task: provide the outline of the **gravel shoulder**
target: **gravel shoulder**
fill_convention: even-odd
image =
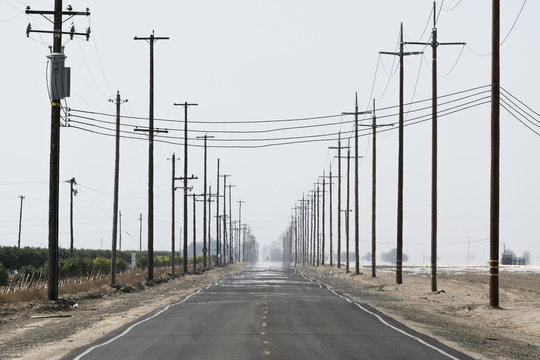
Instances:
[[[298,268],[305,275],[347,296],[356,302],[365,303],[416,331],[427,335],[476,359],[540,359],[540,273],[520,272],[502,272],[500,282],[500,309],[493,309],[488,306],[488,274],[466,271],[462,273],[439,271],[438,278],[438,292],[430,292],[430,275],[405,269],[401,286],[395,284],[395,273],[389,268],[384,271],[378,271],[377,277],[372,278],[370,269],[362,269],[361,274],[348,273],[335,267],[307,267]]]
[[[235,264],[222,268],[217,268],[195,275],[188,275],[175,278],[160,279],[151,284],[142,285],[138,288],[128,287],[113,288],[105,286],[98,290],[90,292],[64,296],[56,302],[44,301],[29,303],[5,305],[0,308],[0,358],[33,360],[38,359],[59,359],[76,349],[89,344],[103,336],[157,309],[176,302],[199,289],[213,284],[230,274],[240,271],[246,265]]]

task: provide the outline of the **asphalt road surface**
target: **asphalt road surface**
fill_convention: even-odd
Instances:
[[[365,304],[352,302],[345,297],[299,274],[293,268],[283,268],[276,264],[252,266],[190,296],[179,303],[160,310],[70,355],[69,359],[190,359],[298,359],[470,359],[469,357],[415,332],[380,314]]]

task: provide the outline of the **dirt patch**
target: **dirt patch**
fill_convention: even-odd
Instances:
[[[376,278],[371,277],[370,269],[362,269],[361,274],[347,273],[342,269],[326,267],[306,267],[300,268],[306,275],[349,297],[355,301],[364,302],[415,330],[430,336],[477,359],[540,359],[540,273],[501,272],[500,287],[500,310],[488,307],[488,274],[473,272],[460,273],[439,271],[437,292],[431,292],[430,275],[410,270],[405,270],[402,285],[395,285],[395,273],[390,269],[378,271]]]
[[[38,300],[34,302],[7,304],[0,307],[0,359],[59,359],[74,350],[90,343],[104,335],[147,314],[156,309],[179,301],[184,297],[200,288],[213,284],[229,274],[238,272],[243,268],[244,264],[235,264],[222,268],[217,268],[196,274],[189,274],[181,277],[164,275],[152,282],[144,282],[142,277],[140,285],[124,284],[115,286],[103,285],[98,289],[93,289],[73,294],[65,294],[57,301]]]

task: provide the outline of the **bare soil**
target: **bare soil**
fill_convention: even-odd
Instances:
[[[377,272],[377,277],[373,278],[370,269],[363,268],[360,275],[349,273],[335,267],[304,267],[300,269],[307,276],[347,296],[356,302],[365,303],[411,328],[419,332],[430,336],[477,359],[540,359],[540,272],[515,272],[503,269],[500,278],[500,309],[489,308],[489,276],[487,271],[464,271],[460,272],[439,270],[437,292],[432,292],[430,274],[418,273],[417,269],[404,269],[402,285],[396,285],[395,272],[389,268]]]
[[[221,268],[217,268],[197,274],[189,274],[176,277],[165,274],[147,283],[141,275],[137,283],[120,284],[114,287],[104,284],[99,287],[86,291],[62,295],[58,301],[39,299],[29,302],[19,302],[0,305],[0,359],[23,359],[27,360],[44,359],[59,359],[76,349],[93,342],[103,336],[157,309],[179,301],[186,296],[201,288],[215,283],[227,275],[240,271],[246,265],[235,264]]]

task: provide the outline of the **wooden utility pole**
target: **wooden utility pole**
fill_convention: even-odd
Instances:
[[[138,40],[147,41],[150,46],[150,64],[149,87],[149,127],[146,129],[136,128],[135,131],[143,131],[148,132],[149,145],[148,154],[148,215],[148,251],[148,280],[153,280],[153,260],[154,230],[154,195],[153,191],[154,185],[154,133],[167,132],[166,130],[156,129],[154,127],[154,43],[159,40],[168,40],[169,37],[155,37],[153,32],[149,37],[134,37],[134,40]]]
[[[349,264],[350,260],[349,250],[350,240],[350,210],[351,212],[350,205],[350,148],[347,151],[347,188],[346,211],[346,273],[350,272],[350,268]]]
[[[64,88],[64,77],[69,70],[63,66],[66,57],[63,53],[62,34],[69,34],[72,39],[74,35],[83,35],[88,41],[90,34],[90,28],[84,33],[75,32],[75,27],[69,32],[62,32],[63,16],[71,17],[80,15],[87,16],[91,15],[89,9],[84,12],[76,12],[71,10],[63,11],[62,0],[54,0],[54,11],[44,10],[31,10],[29,6],[25,10],[26,15],[34,14],[41,15],[45,17],[53,15],[53,31],[33,30],[29,23],[26,30],[27,37],[33,32],[53,34],[53,41],[52,52],[48,57],[51,63],[51,104],[50,159],[49,188],[48,249],[48,300],[58,300],[58,248],[59,208],[59,177],[60,143],[61,99],[69,96],[69,90]]]
[[[196,271],[196,263],[197,265],[196,256],[196,200],[196,195],[197,194],[193,193],[193,241],[193,271]]]
[[[174,276],[175,272],[175,192],[176,188],[175,184],[176,176],[175,168],[176,158],[175,153],[172,154],[171,163],[172,168],[171,171],[171,272]]]
[[[19,196],[20,200],[20,211],[19,222],[18,241],[18,248],[22,247],[21,246],[21,236],[22,224],[23,206],[23,201],[25,197],[21,195]]]
[[[232,217],[232,188],[236,186],[234,185],[226,185],[229,189],[229,262],[233,264],[233,236]]]
[[[220,194],[219,196],[220,188],[220,160],[218,157],[217,162],[217,181],[216,204],[216,266],[217,266],[221,265],[220,252],[220,234],[219,207],[219,200]]]
[[[329,147],[329,149],[338,149],[338,155],[337,157],[338,161],[338,209],[337,213],[338,215],[337,224],[338,232],[337,255],[337,267],[341,269],[341,211],[341,196],[342,192],[341,187],[341,159],[345,157],[341,157],[341,149],[349,148],[349,146],[343,147],[341,145],[341,139],[339,134],[338,147]]]
[[[355,108],[354,112],[350,113],[344,112],[343,115],[355,115],[355,152],[354,156],[355,164],[355,261],[356,259],[355,270],[356,274],[360,274],[359,267],[359,167],[358,158],[359,160],[358,150],[359,146],[358,141],[358,136],[359,120],[358,116],[362,114],[370,114],[370,111],[358,112],[358,104],[357,93],[355,93]]]
[[[73,257],[74,247],[74,239],[73,220],[73,197],[77,195],[78,191],[74,189],[74,185],[77,185],[75,178],[70,178],[72,179],[65,181],[70,184],[70,257]]]
[[[437,16],[435,0],[433,3],[433,24],[431,42],[427,43],[417,42],[405,42],[405,44],[431,46],[432,50],[432,177],[431,200],[431,289],[433,292],[437,291],[437,167],[437,137],[437,76],[437,49],[439,45],[465,45],[465,42],[459,42],[439,43],[437,39],[437,31],[436,22]]]
[[[211,202],[212,202],[211,198],[213,195],[211,191],[211,186],[209,187],[207,203],[208,201],[208,234],[207,232],[208,238],[208,266],[211,267]],[[217,257],[216,259],[216,267],[217,265]],[[216,248],[217,246],[217,240],[216,242]]]
[[[109,99],[109,102],[115,103],[116,109],[116,118],[115,141],[115,156],[114,179],[113,211],[112,243],[111,250],[112,248],[111,259],[111,285],[115,285],[116,273],[117,240],[118,228],[118,208],[119,186],[119,174],[120,152],[120,114],[121,104],[127,102],[127,100],[121,100],[119,91],[117,91],[116,98],[115,100]]]
[[[238,239],[239,245],[239,261],[245,261],[245,256],[244,252],[245,244],[243,243],[243,239],[241,231],[241,227],[242,223],[241,224],[242,208],[242,204],[246,202],[242,200],[238,200],[237,202],[239,205],[239,232],[238,230],[239,235]]]
[[[403,105],[404,87],[404,57],[410,55],[416,55],[423,54],[423,52],[404,52],[403,29],[403,23],[400,24],[400,48],[399,52],[380,52],[380,54],[392,55],[399,56],[400,81],[399,88],[399,129],[398,160],[398,188],[397,211],[397,238],[396,261],[396,284],[402,284],[402,268],[403,246],[403,167],[404,143],[404,109]]]
[[[203,194],[204,198],[203,203],[203,264],[205,269],[207,265],[207,256],[209,255],[208,250],[207,243],[209,243],[209,234],[207,238],[207,218],[206,214],[207,214],[206,210],[207,186],[207,138],[213,138],[213,136],[209,137],[206,133],[203,137],[196,137],[199,138],[203,138],[204,140],[204,185],[203,183],[204,189]]]
[[[224,177],[223,178],[223,214],[222,218],[223,222],[223,238],[222,242],[223,246],[222,251],[223,264],[227,264],[227,230],[226,199],[226,192],[227,186],[226,181],[228,176],[229,178],[231,175],[224,174],[220,176]]]
[[[187,273],[187,259],[188,255],[187,251],[188,237],[188,219],[187,215],[188,211],[188,180],[195,179],[197,178],[194,176],[188,177],[188,106],[199,106],[195,103],[191,103],[186,102],[182,103],[174,103],[174,106],[184,106],[184,175],[181,179],[183,180],[184,202],[184,211],[183,215],[184,219],[183,226],[184,234],[184,248],[183,253],[184,257],[183,262],[183,269],[184,273]]]
[[[492,52],[491,117],[491,165],[490,188],[490,276],[489,305],[494,308],[499,308],[499,220],[500,158],[500,0],[492,0]]]

